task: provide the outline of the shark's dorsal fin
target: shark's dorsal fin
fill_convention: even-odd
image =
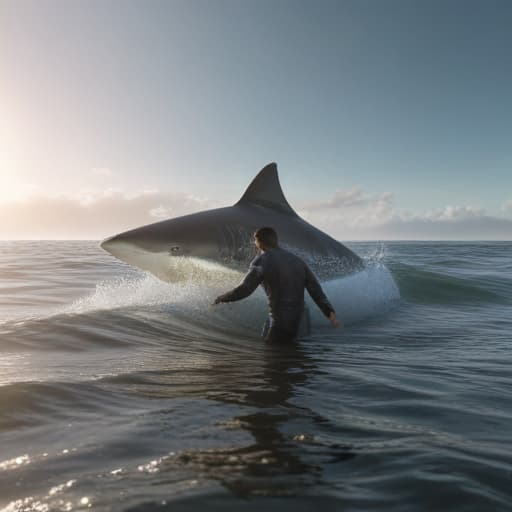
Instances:
[[[270,163],[261,170],[252,181],[241,198],[236,204],[241,205],[250,203],[277,210],[281,212],[296,216],[296,213],[289,204],[286,199],[281,188],[278,177],[277,167],[277,163]]]

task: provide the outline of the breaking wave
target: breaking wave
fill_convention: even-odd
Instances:
[[[96,311],[129,308],[166,307],[169,312],[193,313],[195,319],[211,319],[223,317],[231,322],[242,326],[252,325],[255,320],[261,321],[264,317],[266,309],[266,300],[264,294],[259,290],[246,300],[236,303],[211,307],[214,298],[236,284],[243,275],[234,276],[232,271],[224,273],[217,269],[216,279],[170,283],[164,282],[150,274],[140,274],[134,277],[123,277],[99,283],[92,294],[80,298],[58,312],[66,314],[82,314]],[[372,262],[363,270],[342,278],[323,282],[324,289],[335,308],[346,323],[353,323],[363,318],[385,312],[399,300],[400,294],[397,286],[389,270],[381,262]],[[325,323],[325,319],[306,293],[306,301],[311,311],[313,324]]]

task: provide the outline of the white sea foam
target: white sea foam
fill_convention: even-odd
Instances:
[[[400,298],[399,290],[389,270],[381,263],[368,264],[364,270],[342,278],[322,283],[323,289],[344,323],[354,323],[364,318],[380,314],[390,309]],[[308,297],[306,301],[310,309],[313,324],[326,323],[320,312]]]
[[[93,292],[78,299],[68,306],[61,309],[60,313],[83,314],[101,310],[108,310],[140,306],[154,306],[177,301],[183,293],[183,285],[165,283],[150,273],[143,273],[137,276],[123,277],[103,281],[97,284]],[[195,286],[189,283],[189,293]]]
[[[266,310],[266,301],[263,293],[259,290],[249,298],[238,303],[209,307],[217,295],[226,291],[238,283],[242,275],[229,270],[225,272],[220,268],[211,269],[208,279],[182,281],[175,283],[164,282],[150,274],[141,274],[131,277],[123,277],[99,283],[92,294],[82,297],[59,311],[68,314],[83,314],[101,310],[144,307],[163,307],[169,312],[178,310],[199,321],[228,323],[242,327],[251,327],[264,321]],[[345,277],[324,282],[323,286],[327,295],[345,323],[353,323],[363,318],[381,313],[387,309],[401,297],[393,277],[385,266],[378,262],[370,262],[364,270]],[[307,295],[307,302],[311,312],[313,325],[325,323],[325,319]]]

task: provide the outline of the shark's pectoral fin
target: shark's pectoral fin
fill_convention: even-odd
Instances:
[[[296,212],[292,208],[287,201],[284,195],[279,182],[276,163],[270,163],[262,169],[252,181],[242,197],[236,204],[241,205],[250,203],[277,210],[282,213],[286,213],[292,215],[297,216]]]

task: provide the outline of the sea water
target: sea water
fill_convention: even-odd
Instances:
[[[345,326],[334,331],[311,303],[313,335],[290,346],[266,346],[258,336],[267,310],[262,291],[240,303],[211,307],[212,300],[237,282],[231,272],[213,279],[166,283],[119,262],[101,250],[96,242],[0,242],[0,511],[99,510],[301,510],[477,511],[512,510],[512,243],[347,243],[367,261],[365,271],[323,284]]]

